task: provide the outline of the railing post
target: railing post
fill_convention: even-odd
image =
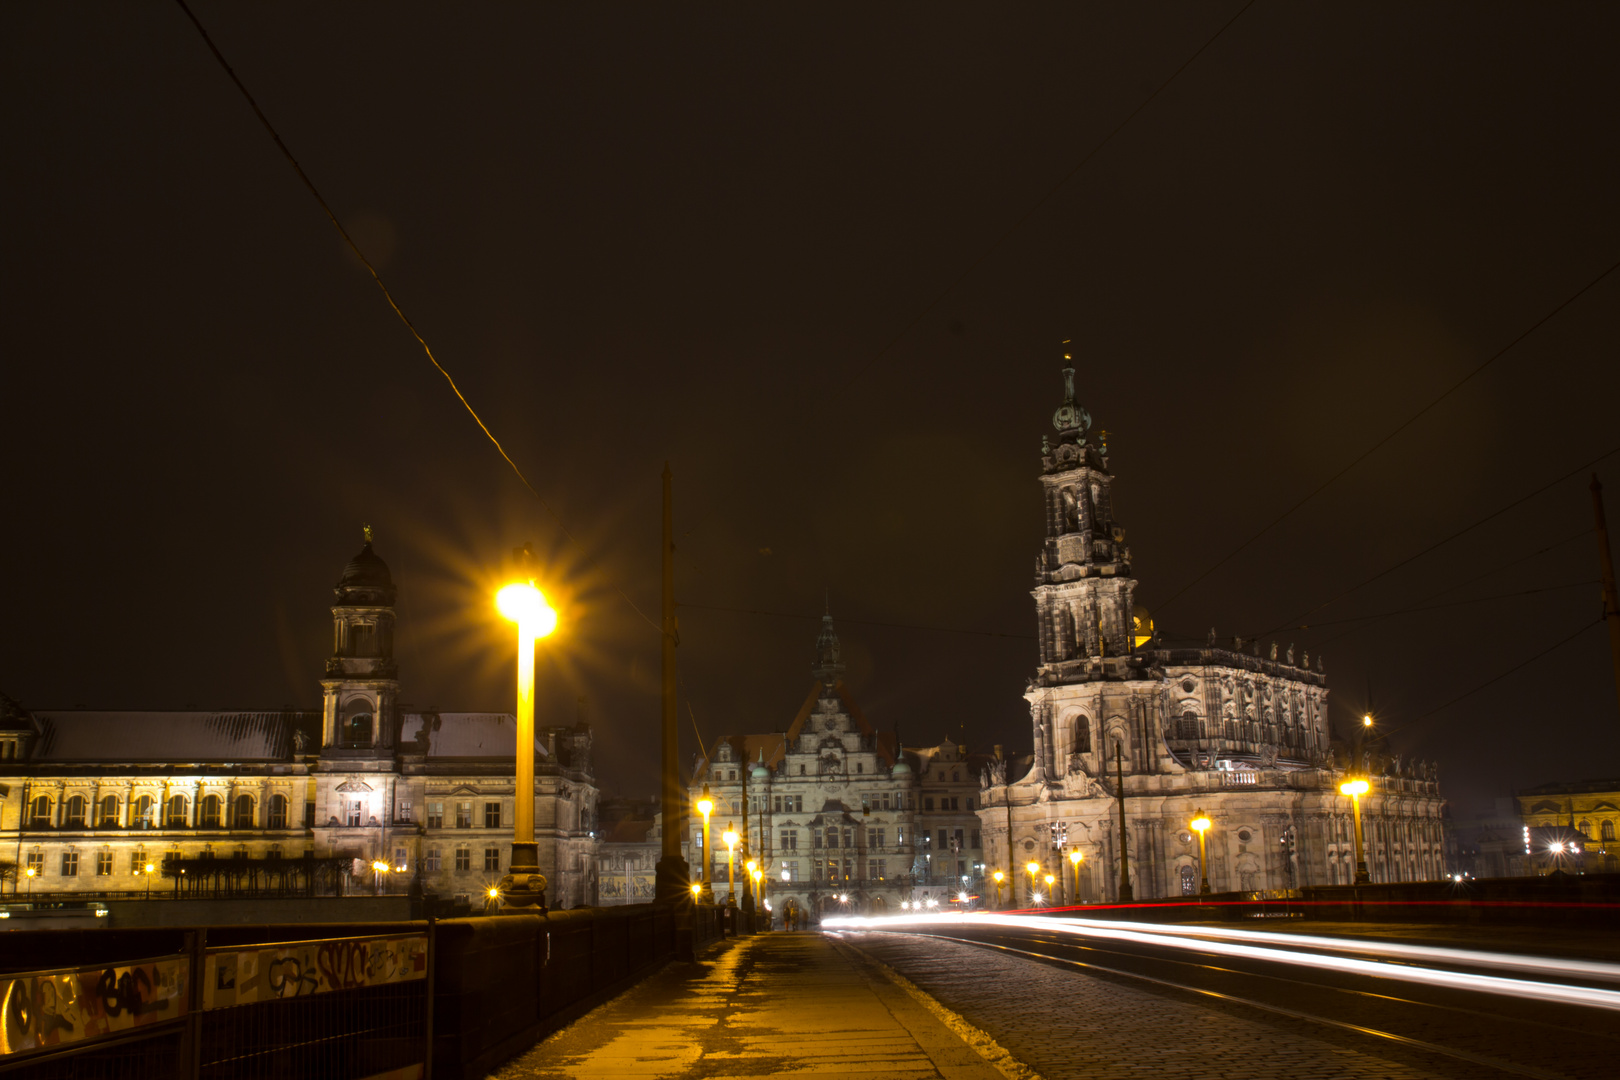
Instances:
[[[187,992],[187,1015],[178,1071],[181,1080],[196,1080],[200,1077],[203,1010],[203,980],[206,975],[205,965],[207,933],[206,927],[186,933],[189,974]]]
[[[434,1014],[436,990],[435,986],[436,934],[436,917],[430,916],[428,920],[426,964],[425,972],[426,992],[424,1018],[424,1054],[422,1080],[432,1080],[434,1060]]]

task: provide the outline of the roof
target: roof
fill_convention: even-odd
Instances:
[[[183,711],[179,712],[67,710],[35,713],[42,732],[34,757],[35,761],[103,763],[229,763],[290,760],[295,752],[295,733],[302,732],[311,745],[318,743],[321,720],[320,713],[293,711]]]
[[[643,844],[649,842],[649,836],[655,824],[654,820],[644,819],[627,819],[615,823],[601,838],[603,843]]]
[[[406,713],[403,718],[400,737],[400,748],[407,749],[412,742],[419,742],[427,724],[427,759],[516,759],[516,717],[503,713],[442,713]],[[550,756],[538,732],[534,742],[536,757],[544,759]]]
[[[1612,792],[1620,792],[1620,779],[1599,779],[1580,781],[1553,783],[1522,789],[1517,793],[1520,797],[1550,795],[1567,795]]]

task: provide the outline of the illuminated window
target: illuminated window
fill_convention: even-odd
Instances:
[[[100,800],[98,814],[98,825],[102,827],[116,827],[118,823],[119,809],[119,801],[117,795],[107,795]]]
[[[1611,820],[1605,820],[1601,826],[1601,838],[1605,841],[1614,841],[1616,837],[1615,823]]]
[[[83,828],[85,823],[86,801],[84,797],[79,795],[74,795],[65,800],[63,814],[63,828]]]
[[[1190,865],[1183,865],[1180,870],[1181,895],[1194,895],[1197,890],[1197,873],[1194,867]]]
[[[199,802],[198,815],[198,826],[206,828],[216,828],[220,826],[221,806],[221,798],[216,795],[210,794],[203,797]]]
[[[42,852],[35,851],[27,853],[26,864],[26,868],[34,871],[34,876],[42,876],[44,867],[44,856]]]
[[[96,857],[96,876],[110,876],[113,872],[113,855],[111,851],[99,851]]]
[[[130,820],[129,824],[131,828],[152,828],[155,803],[153,796],[144,794],[137,797],[132,803]]]
[[[886,860],[879,859],[870,862],[870,875],[879,880],[886,880]]]
[[[166,824],[171,827],[185,828],[189,823],[188,809],[188,802],[186,796],[177,794],[170,797],[167,804]]]
[[[468,802],[458,802],[456,810],[456,828],[472,828],[472,802]]]
[[[359,826],[363,823],[364,803],[358,799],[344,800],[344,821],[349,826]]]
[[[443,827],[444,813],[444,804],[440,802],[428,802],[427,807],[427,818],[426,827],[432,829],[438,829]]]
[[[144,849],[140,849],[130,853],[129,866],[129,874],[137,876],[144,875],[147,858],[146,853]]]
[[[271,795],[268,801],[268,809],[266,827],[270,829],[285,829],[288,824],[288,800],[285,795],[277,793]]]
[[[232,827],[240,829],[252,828],[254,823],[254,802],[252,796],[247,794],[241,794],[236,797],[233,804]]]

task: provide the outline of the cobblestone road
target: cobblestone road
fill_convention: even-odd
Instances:
[[[1493,1072],[1467,1063],[1383,1044],[1377,1039],[1228,1005],[1173,991],[1155,992],[1130,984],[950,941],[878,933],[851,933],[844,940],[886,964],[975,1025],[1048,1080],[1142,1080],[1188,1080],[1282,1078],[1360,1078],[1394,1080],[1439,1077],[1477,1080]]]

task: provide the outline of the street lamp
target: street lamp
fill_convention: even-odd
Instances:
[[[1354,815],[1354,836],[1356,859],[1356,869],[1354,883],[1360,885],[1370,883],[1370,878],[1364,853],[1362,823],[1359,807],[1359,797],[1369,791],[1370,785],[1366,779],[1350,779],[1340,784],[1340,791],[1352,799]]]
[[[1208,875],[1207,861],[1206,832],[1211,826],[1211,820],[1200,808],[1196,813],[1194,819],[1188,824],[1197,833],[1199,842],[1200,894],[1207,894],[1211,892]]]
[[[1032,899],[1032,903],[1038,902],[1038,896],[1036,893],[1036,876],[1041,868],[1041,864],[1035,861],[1031,861],[1026,864],[1025,869],[1029,879],[1029,889]]]
[[[1073,901],[1078,904],[1080,900],[1080,880],[1079,871],[1084,858],[1083,852],[1077,849],[1070,851],[1068,857],[1073,869],[1074,877],[1074,886]]]
[[[696,806],[703,818],[702,851],[703,864],[701,887],[694,890],[694,895],[704,898],[709,902],[713,902],[711,879],[712,858],[710,847],[712,838],[710,830],[710,816],[716,806],[706,781]]]
[[[381,884],[384,879],[384,875],[388,874],[392,869],[388,863],[378,860],[370,864],[374,872],[374,896],[380,893]]]
[[[153,863],[147,862],[142,869],[146,877],[146,899],[150,900],[151,878],[155,868]]]
[[[998,910],[1001,908],[1001,890],[1006,876],[1003,871],[998,869],[992,874],[996,892],[996,906]]]
[[[544,904],[546,880],[540,871],[534,831],[535,791],[534,764],[534,657],[537,640],[550,635],[557,627],[558,617],[529,573],[532,554],[527,544],[516,551],[523,580],[506,585],[496,595],[496,607],[505,618],[517,624],[517,724],[515,754],[515,809],[511,864],[497,891],[507,905],[518,908]]]
[[[740,837],[735,828],[734,824],[728,822],[726,829],[722,837],[728,848],[728,906],[735,906],[735,847]]]
[[[28,866],[25,872],[28,882],[28,890],[27,895],[31,901],[32,880],[37,876],[38,872],[34,866]]]
[[[1053,898],[1053,902],[1056,903],[1056,893],[1053,888],[1055,881],[1055,876],[1049,873],[1044,876],[1045,885],[1046,883],[1047,894]]]

